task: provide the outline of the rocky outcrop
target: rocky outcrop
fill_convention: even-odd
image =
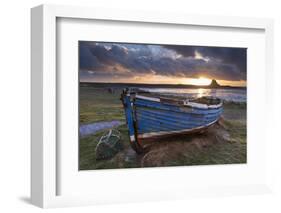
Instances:
[[[215,79],[213,79],[209,86],[209,87],[213,88],[217,88],[220,87],[220,86]]]

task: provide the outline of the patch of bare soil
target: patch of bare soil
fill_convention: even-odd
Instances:
[[[168,166],[167,163],[168,162],[172,163],[177,161],[182,158],[186,158],[186,155],[194,153],[207,148],[208,147],[218,143],[233,143],[235,142],[233,138],[231,138],[226,126],[223,118],[216,123],[210,127],[204,132],[199,134],[195,134],[185,135],[175,137],[168,138],[161,140],[160,139],[151,143],[146,153],[142,157],[140,162],[142,167]]]

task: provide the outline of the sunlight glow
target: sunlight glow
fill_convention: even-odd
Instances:
[[[204,94],[204,89],[200,88],[199,90],[198,88],[198,96],[197,94],[198,98],[201,98]]]
[[[188,79],[186,83],[189,84],[197,85],[202,86],[209,85],[211,83],[211,79],[206,78],[202,77],[200,77],[198,78]]]

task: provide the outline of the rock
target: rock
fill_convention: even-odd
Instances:
[[[215,79],[213,79],[209,86],[209,87],[213,88],[217,88],[220,87],[220,86]]]

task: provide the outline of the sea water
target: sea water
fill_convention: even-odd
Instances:
[[[143,88],[142,90],[159,93],[164,93],[168,95],[173,95],[177,94],[181,96],[184,96],[188,98],[199,98],[203,96],[210,96],[217,97],[221,99],[226,101],[239,102],[246,102],[247,100],[247,90],[245,89],[237,89],[239,88],[231,89],[207,89],[201,88],[195,89],[175,88]]]

